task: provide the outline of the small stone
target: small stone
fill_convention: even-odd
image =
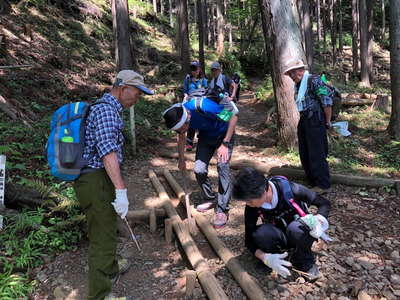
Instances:
[[[305,279],[302,277],[300,277],[296,279],[296,282],[300,284],[304,284],[305,283]]]
[[[310,294],[307,294],[305,298],[305,300],[314,300],[314,296]]]
[[[371,296],[369,295],[368,294],[365,290],[361,290],[363,291],[360,291],[357,297],[358,300],[372,300]]]
[[[349,298],[344,296],[341,296],[336,299],[338,300],[351,300]]]
[[[285,290],[285,291],[279,294],[283,297],[289,297],[290,295],[289,291]]]
[[[391,254],[392,255],[390,255],[392,259],[396,260],[400,258],[400,255],[398,250],[394,250]],[[386,242],[385,243],[386,245]]]
[[[345,263],[349,266],[353,266],[354,262],[354,259],[351,257],[347,257],[345,261]]]
[[[61,286],[57,286],[59,287],[56,287],[53,293],[55,298],[57,299],[55,300],[61,300],[66,298],[67,294],[64,290],[65,289]]]
[[[400,285],[400,276],[396,274],[392,274],[390,277],[390,281],[395,285]]]
[[[400,297],[400,290],[394,290],[393,293],[394,295]]]
[[[366,234],[370,239],[373,235],[373,232],[369,230],[369,231],[366,232]]]
[[[374,264],[371,263],[363,259],[359,259],[361,260],[358,260],[358,262],[363,268],[367,270],[371,270],[375,267]]]

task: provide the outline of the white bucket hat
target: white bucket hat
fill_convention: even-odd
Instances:
[[[284,74],[287,75],[288,72],[295,69],[305,68],[306,66],[301,59],[296,58],[291,60],[286,63]]]

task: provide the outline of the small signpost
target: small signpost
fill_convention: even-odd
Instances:
[[[0,212],[5,208],[4,203],[4,199],[5,181],[5,172],[6,156],[4,155],[0,155]],[[2,230],[3,226],[3,217],[4,216],[0,215],[0,230]]]

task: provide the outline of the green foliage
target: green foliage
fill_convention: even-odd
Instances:
[[[28,279],[20,274],[13,274],[10,272],[0,273],[0,299],[5,300],[25,299],[27,295],[33,291],[34,282],[29,282]]]
[[[249,83],[242,69],[240,61],[237,58],[232,52],[226,51],[225,51],[221,57],[220,56],[219,61],[222,65],[223,69],[223,73],[231,77],[234,73],[238,73],[241,79],[241,84],[242,90],[247,88],[249,87]]]
[[[269,75],[257,89],[255,93],[257,99],[263,100],[265,101],[272,100],[273,98],[273,86],[272,79]]]

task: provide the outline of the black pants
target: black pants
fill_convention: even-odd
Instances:
[[[311,247],[315,239],[309,235],[309,233],[299,221],[293,221],[288,226],[285,232],[271,224],[265,224],[258,226],[258,229],[253,233],[253,237],[258,249],[259,249],[267,253],[281,253],[287,249],[294,248],[295,250],[291,258],[291,261],[294,267],[302,271],[308,271],[315,262],[315,256],[311,249]]]
[[[189,143],[193,144],[196,131],[195,129],[191,128],[189,128],[187,132],[186,139],[187,143]]]
[[[298,131],[299,151],[301,163],[309,182],[313,186],[317,186],[325,189],[330,187],[330,180],[329,167],[326,159],[328,155],[328,146],[325,122],[325,117],[323,113],[316,111],[317,112],[302,113],[298,125]]]
[[[225,134],[219,137],[208,137],[200,135],[199,137],[196,151],[195,166],[194,170],[197,181],[201,189],[203,196],[208,200],[214,200],[215,198],[210,181],[208,177],[208,168],[210,160],[222,142],[225,136]],[[229,162],[232,154],[234,142],[234,137],[233,135],[228,146],[229,158],[226,163],[217,162],[217,166],[219,187],[218,186],[217,212],[224,212],[229,210],[229,203],[232,191],[232,186],[230,174],[230,166]]]

